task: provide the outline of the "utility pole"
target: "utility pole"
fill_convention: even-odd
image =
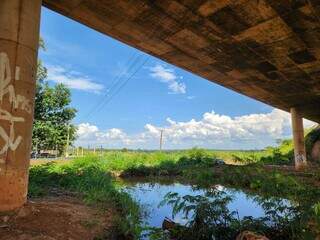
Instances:
[[[66,144],[65,155],[66,159],[69,155],[68,153],[69,145],[69,141],[70,135],[69,134],[70,126],[68,122],[67,131],[67,139]]]
[[[160,151],[162,151],[163,141],[163,131],[165,130],[160,130]]]
[[[36,159],[37,159],[38,153],[38,142],[37,140],[36,145],[35,158]]]

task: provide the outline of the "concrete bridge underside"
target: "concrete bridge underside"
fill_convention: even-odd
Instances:
[[[320,122],[320,0],[314,0],[105,0],[43,0],[44,6],[141,50],[203,77],[211,81],[278,108],[289,111],[291,107],[296,107],[305,118]]]
[[[18,208],[26,202],[35,90],[35,82],[41,6],[42,5],[130,45],[219,84],[248,96],[284,110],[291,112],[295,153],[295,163],[297,168],[305,166],[306,162],[302,118],[304,117],[320,123],[320,0],[105,0],[0,0],[0,212]]]

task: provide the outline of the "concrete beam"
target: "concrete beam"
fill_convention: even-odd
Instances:
[[[295,167],[298,171],[306,167],[307,163],[306,155],[306,151],[304,137],[303,119],[302,117],[296,109],[297,108],[291,108],[290,110],[291,112],[292,126],[293,135],[294,151]]]
[[[266,0],[262,1],[252,0],[197,0],[160,0],[156,1],[144,0],[127,1],[79,0],[43,0],[44,5],[52,10],[138,49],[223,86],[288,112],[292,106],[299,107],[303,117],[316,122],[320,122],[320,80],[319,76],[320,48],[320,21],[319,0],[300,1],[278,0]]]
[[[0,3],[0,106],[0,211],[6,211],[13,210],[21,206],[25,203],[27,195],[28,179],[28,172],[30,156],[34,105],[35,88],[36,84],[37,56],[39,37],[39,33],[41,6],[42,0],[1,0]]]

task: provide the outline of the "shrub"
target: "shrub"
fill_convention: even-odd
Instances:
[[[69,164],[60,165],[53,163],[31,167],[30,172],[30,180],[29,197],[37,197],[43,195],[48,194],[53,187],[59,188],[63,190],[73,191],[79,194],[86,203],[100,207],[101,209],[108,207],[116,210],[119,215],[116,224],[118,230],[125,235],[131,234],[137,240],[141,232],[140,223],[140,218],[139,205],[131,198],[129,194],[122,191],[116,187],[113,177],[105,170],[106,167],[104,163],[97,158],[86,158],[80,158],[70,162]]]

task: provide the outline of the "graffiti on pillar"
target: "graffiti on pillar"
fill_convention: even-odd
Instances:
[[[15,91],[14,87],[11,83],[12,78],[11,75],[10,62],[8,57],[7,54],[2,52],[1,54],[0,52],[0,104],[2,104],[4,96],[8,95],[9,99],[9,103],[12,104],[14,109],[21,109],[29,113],[31,113],[32,110],[30,101],[24,96],[18,95],[15,94]],[[15,79],[18,80],[20,79],[20,68],[16,67],[15,75]]]
[[[306,158],[304,154],[302,153],[296,153],[295,155],[295,159],[296,163],[301,164],[305,163],[306,162]]]
[[[32,110],[31,103],[27,98],[16,93],[14,86],[12,83],[12,74],[10,66],[10,62],[7,54],[0,51],[0,120],[8,122],[9,128],[9,133],[0,125],[0,138],[4,142],[4,146],[0,146],[0,155],[4,154],[9,150],[14,151],[18,148],[23,139],[22,136],[16,136],[15,131],[15,123],[23,122],[26,120],[22,117],[15,116],[11,113],[3,109],[3,105],[7,104],[3,101],[7,101],[13,109],[19,109],[31,114]],[[16,67],[14,75],[14,79],[17,81],[20,80],[20,68]],[[4,160],[0,159],[0,162],[4,162]],[[8,96],[8,100],[4,98]]]
[[[10,150],[15,151],[21,142],[23,137],[19,136],[16,138],[15,139],[14,124],[16,122],[24,122],[24,118],[19,117],[15,117],[13,116],[8,112],[1,109],[0,110],[0,120],[4,120],[9,122],[10,126],[9,134],[7,134],[5,130],[0,126],[0,135],[3,140],[4,140],[5,144],[0,150],[0,155],[4,154],[8,149],[12,149]]]

